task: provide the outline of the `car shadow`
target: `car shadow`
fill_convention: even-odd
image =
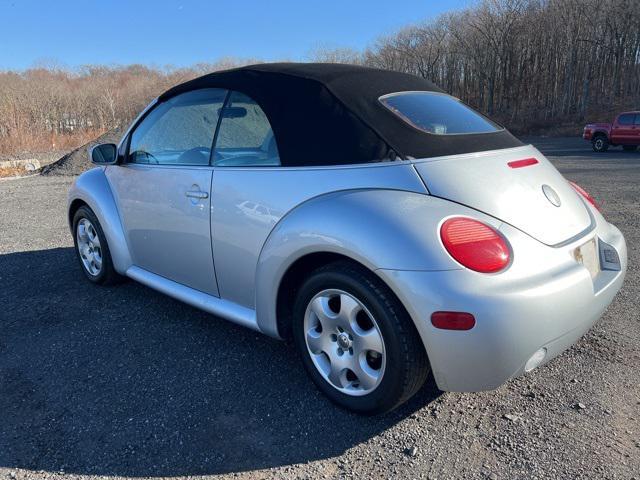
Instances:
[[[71,247],[0,255],[0,467],[85,474],[131,476],[175,476],[238,472],[293,464],[333,457],[387,429],[441,395],[431,381],[412,400],[392,413],[375,417],[360,417],[335,407],[316,390],[306,376],[292,348],[280,342],[208,315],[130,281],[110,288],[94,286],[83,278]]]

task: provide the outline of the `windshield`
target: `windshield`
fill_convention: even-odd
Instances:
[[[490,133],[502,130],[503,128],[469,107],[454,97],[445,94],[434,92],[419,92],[402,92],[385,95],[379,98],[381,103],[404,121],[414,127],[427,133],[439,135]]]

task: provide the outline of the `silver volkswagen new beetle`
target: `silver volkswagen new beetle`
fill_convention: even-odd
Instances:
[[[373,414],[390,410],[413,396],[431,371],[439,389],[450,391],[490,390],[551,360],[578,340],[601,315],[623,283],[628,255],[622,233],[602,217],[591,195],[565,179],[535,147],[521,143],[505,129],[423,79],[411,75],[353,66],[325,64],[263,64],[209,74],[170,89],[147,106],[118,144],[100,144],[89,152],[97,167],[79,176],[69,194],[68,216],[82,270],[91,283],[110,284],[126,276],[201,309],[272,336],[293,341],[312,380],[332,401],[357,412]]]

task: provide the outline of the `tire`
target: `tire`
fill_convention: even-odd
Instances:
[[[86,206],[81,206],[74,215],[73,220],[73,235],[76,254],[81,268],[87,279],[93,283],[101,285],[109,285],[119,283],[124,278],[115,271],[106,238],[99,222],[92,210]]]
[[[609,143],[607,138],[605,135],[599,134],[594,137],[592,141],[592,146],[594,151],[599,153],[607,151],[609,147]]]
[[[624,145],[623,148],[624,152],[625,151],[633,152],[637,150],[637,146],[635,145]]]
[[[294,342],[308,374],[319,389],[337,405],[357,413],[370,415],[388,412],[406,401],[417,392],[424,383],[430,371],[427,355],[416,328],[403,306],[382,280],[361,266],[349,262],[339,261],[317,269],[302,284],[294,304],[292,329]],[[321,315],[315,314],[321,308]]]

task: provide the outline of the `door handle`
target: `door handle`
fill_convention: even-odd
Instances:
[[[207,192],[201,191],[186,191],[185,195],[190,198],[203,199],[207,199],[209,195]]]

